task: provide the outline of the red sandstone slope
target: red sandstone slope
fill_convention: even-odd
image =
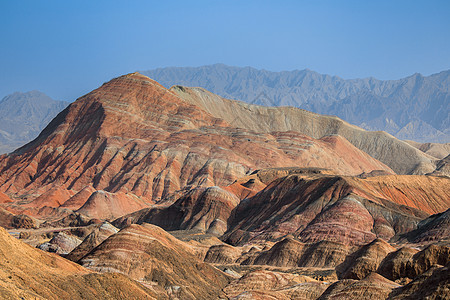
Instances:
[[[0,204],[3,203],[8,203],[13,201],[8,197],[8,196],[3,193],[0,192]]]
[[[129,213],[148,207],[144,202],[137,197],[131,194],[126,194],[121,192],[115,193],[109,193],[101,190],[93,193],[91,195],[81,208],[75,211],[92,218],[112,220],[125,214]]]
[[[190,104],[152,80],[137,73],[133,73],[114,79],[74,102],[54,119],[37,139],[12,154],[0,157],[0,191],[21,195],[28,194],[32,198],[52,189],[70,190],[67,199],[90,184],[97,190],[131,193],[148,201],[157,201],[187,185],[197,186],[228,185],[252,169],[266,167],[303,166],[310,167],[326,167],[343,174],[357,174],[378,169],[392,172],[388,167],[356,148],[340,136],[331,136],[316,140],[293,131],[285,132],[259,133],[250,130],[231,127],[225,121],[214,117],[197,106]],[[46,203],[39,201],[29,204],[36,207],[48,206],[53,207],[63,201]]]

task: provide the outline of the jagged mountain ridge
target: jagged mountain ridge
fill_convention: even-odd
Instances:
[[[242,68],[216,64],[199,67],[180,67],[162,68],[141,72],[167,87],[178,85],[201,87],[226,98],[241,100],[250,103],[271,106],[293,106],[322,114],[335,115],[351,123],[369,130],[383,130],[401,139],[409,139],[422,142],[450,142],[450,70],[427,76],[423,76],[417,73],[408,77],[397,80],[379,80],[374,78],[354,79],[345,80],[339,77],[322,74],[306,69],[293,71],[273,72],[248,67]]]
[[[0,153],[10,152],[36,138],[45,126],[61,111],[69,104],[69,102],[54,100],[40,91],[31,91],[24,93],[17,92],[3,98],[0,102]]]

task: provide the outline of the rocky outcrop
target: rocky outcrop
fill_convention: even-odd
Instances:
[[[53,252],[59,254],[67,254],[70,252],[82,243],[82,240],[75,236],[64,232],[59,232],[48,242],[41,244],[38,248],[45,251],[49,252]]]
[[[362,247],[358,250],[350,255],[346,257],[345,261],[340,265],[336,269],[340,279],[363,279],[371,273],[376,272],[380,264],[387,255],[392,252],[396,250],[396,249],[383,240],[377,239],[372,242]]]
[[[340,264],[350,252],[350,248],[345,245],[337,243],[325,241],[312,244],[305,244],[290,238],[286,238],[272,246],[269,250],[263,251],[244,260],[241,264],[262,265],[268,265],[282,267],[308,267],[329,268],[333,268]]]
[[[340,280],[328,287],[322,295],[318,299],[322,300],[331,299],[387,299],[392,290],[399,287],[399,285],[375,273],[370,273],[368,276],[361,280],[346,279]]]
[[[71,213],[66,216],[62,218],[58,218],[57,220],[50,220],[45,222],[40,225],[40,227],[45,227],[49,228],[54,227],[75,227],[86,226],[97,223],[101,223],[101,221],[100,220],[91,218],[79,213]]]
[[[109,237],[114,234],[118,232],[119,230],[107,222],[105,222],[92,231],[89,235],[85,237],[81,243],[76,247],[70,251],[70,252],[66,257],[67,259],[75,262],[79,260],[100,244]]]
[[[157,285],[157,288],[174,298],[189,299],[209,299],[216,298],[222,294],[221,290],[228,282],[227,276],[220,271],[201,261],[195,256],[190,246],[176,239],[157,226],[146,224],[141,225],[132,225],[111,236],[85,256],[78,262],[83,266],[95,271],[106,272],[116,272],[125,274],[148,285]]]
[[[20,214],[18,215],[14,215],[11,220],[10,227],[15,228],[21,228],[25,229],[38,228],[39,226],[39,222],[34,218],[24,214]]]
[[[450,155],[447,156],[440,160],[436,163],[436,169],[431,173],[429,173],[429,175],[440,176],[445,176],[450,177]]]
[[[14,216],[12,213],[0,207],[0,227],[7,228],[7,229],[12,228],[12,220]]]
[[[233,210],[239,203],[239,199],[233,194],[214,185],[213,187],[192,189],[182,196],[174,203],[168,207],[160,208],[150,208],[139,211],[115,220],[113,224],[119,227],[134,223],[141,224],[144,222],[157,225],[167,230],[178,230],[195,229],[210,233],[217,235],[222,235],[227,229],[228,220]]]
[[[416,229],[405,234],[398,240],[401,242],[407,242],[414,243],[427,244],[442,241],[450,241],[450,208],[444,212],[432,215],[426,219],[422,220],[418,225]]]
[[[221,245],[214,245],[209,248],[206,254],[204,261],[209,263],[218,264],[231,264],[236,262],[242,254],[242,250],[238,248],[225,244]]]
[[[446,299],[450,297],[450,276],[448,275],[450,271],[450,263],[445,266],[433,266],[426,272],[417,277],[417,278],[406,285],[393,290],[388,299],[396,300],[405,299]]]
[[[377,272],[392,280],[397,280],[406,278],[413,279],[429,270],[433,265],[438,264],[445,267],[450,261],[450,247],[447,245],[441,245],[433,244],[418,252],[417,250],[406,248],[402,248],[390,254],[384,258],[379,267]]]
[[[412,258],[419,250],[407,247],[403,247],[395,251],[390,253],[383,259],[378,268],[377,273],[378,273],[387,278],[394,281],[407,277],[408,272]]]

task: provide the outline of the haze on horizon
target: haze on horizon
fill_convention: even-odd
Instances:
[[[220,63],[235,66],[246,66],[273,71],[291,70],[308,68],[317,72],[348,78],[374,77],[380,79],[398,79],[418,72],[427,75],[450,69],[450,1],[283,1],[275,3],[268,1],[202,1],[194,2],[176,1],[161,2],[151,1],[120,2],[116,1],[1,1],[0,6],[1,46],[0,51],[0,99],[16,91],[40,90],[56,99],[72,101],[112,78],[130,72],[173,66],[198,66]]]

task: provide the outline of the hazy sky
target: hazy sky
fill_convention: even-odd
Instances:
[[[112,78],[130,72],[170,66],[198,66],[217,63],[239,66],[249,66],[275,71],[309,68],[318,72],[349,78],[373,76],[380,79],[397,79],[417,72],[428,75],[450,68],[450,1],[414,1],[410,0],[368,1],[242,1],[209,0],[201,1],[113,1],[50,0],[32,1],[0,0],[0,98],[15,91],[40,90],[57,99],[72,101]]]

